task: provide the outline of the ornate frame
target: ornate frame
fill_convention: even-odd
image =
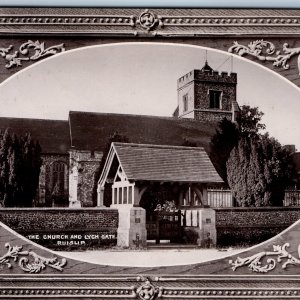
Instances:
[[[300,10],[282,9],[145,9],[133,8],[0,8],[0,81],[4,80],[22,68],[48,56],[67,50],[90,45],[123,42],[163,42],[199,45],[230,52],[256,62],[278,73],[300,88],[300,58]],[[116,299],[239,299],[300,299],[300,279],[299,275],[300,255],[299,240],[300,223],[298,222],[279,235],[236,256],[200,264],[166,267],[140,268],[134,267],[130,268],[89,264],[54,256],[52,252],[25,239],[11,230],[6,226],[0,223],[0,298],[27,298]]]

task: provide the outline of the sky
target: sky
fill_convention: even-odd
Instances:
[[[18,72],[0,85],[0,117],[16,117],[56,119],[67,119],[69,110],[78,111],[136,114],[164,116],[171,116],[177,105],[177,79],[192,70],[203,67],[206,58],[213,69],[220,71],[235,71],[238,75],[237,100],[240,105],[258,106],[265,114],[263,120],[267,127],[267,131],[283,144],[295,144],[300,151],[300,115],[300,89],[275,73],[245,59],[231,56],[227,53],[194,46],[167,44],[141,43],[124,43],[111,45],[88,47],[69,51],[41,61]]]

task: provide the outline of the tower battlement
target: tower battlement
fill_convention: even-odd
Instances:
[[[178,89],[193,81],[200,81],[207,82],[216,81],[222,83],[236,84],[237,82],[237,73],[222,72],[220,73],[216,71],[202,70],[198,70],[196,69],[189,72],[177,80],[177,85]]]
[[[239,110],[239,108],[236,104],[236,96],[237,74],[232,72],[219,72],[212,69],[206,61],[202,69],[195,69],[189,72],[177,80],[178,104],[178,108],[176,111],[176,115],[180,118],[191,118],[206,121],[219,121],[224,118],[235,120]]]

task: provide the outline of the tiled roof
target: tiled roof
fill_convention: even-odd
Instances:
[[[23,135],[27,133],[30,133],[33,139],[38,140],[41,146],[43,153],[56,154],[67,154],[70,147],[70,136],[68,123],[67,121],[57,120],[32,119],[28,118],[8,118],[0,117],[0,129],[3,133],[8,127],[13,132],[18,135]]]
[[[203,147],[192,147],[152,145],[125,143],[112,143],[123,169],[128,179],[139,181],[152,181],[175,182],[195,182],[210,183],[223,182],[214,167]]]
[[[71,111],[69,115],[72,148],[84,150],[94,150],[103,151],[110,137],[116,132],[127,137],[131,143],[166,145],[170,145],[179,146],[183,144],[186,139],[189,141],[197,144],[197,146],[203,146],[208,152],[210,139],[214,135],[217,124],[209,122],[204,122],[188,119],[180,119],[172,117],[163,117],[136,115],[115,114],[84,112],[77,112]]]

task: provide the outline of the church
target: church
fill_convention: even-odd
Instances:
[[[151,153],[150,148],[162,146],[172,149],[170,153],[179,153],[179,148],[187,142],[195,144],[203,149],[202,155],[209,155],[209,146],[211,137],[215,134],[218,122],[224,118],[235,121],[239,113],[239,108],[236,97],[237,79],[237,73],[218,72],[213,70],[207,62],[202,68],[192,70],[177,80],[177,106],[172,116],[163,117],[140,115],[112,114],[108,113],[73,111],[69,112],[68,120],[56,120],[13,118],[0,117],[0,129],[4,131],[7,127],[17,134],[30,133],[33,139],[38,140],[42,149],[42,158],[43,162],[40,173],[39,185],[34,204],[37,207],[49,207],[53,206],[68,207],[93,207],[101,205],[110,205],[101,200],[101,187],[99,187],[99,167],[104,152],[111,137],[116,133],[126,137],[131,145],[140,145],[147,153]],[[115,145],[115,151],[126,151],[119,146]],[[132,155],[138,155],[131,146]],[[54,202],[54,195],[58,196]]]

